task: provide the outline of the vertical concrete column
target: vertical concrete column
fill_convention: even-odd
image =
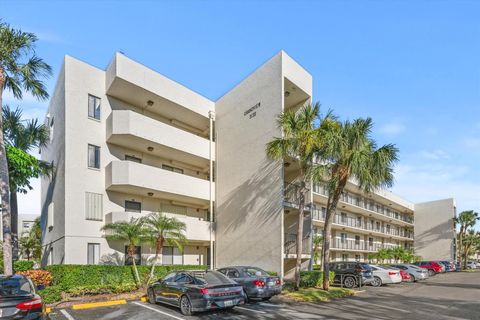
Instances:
[[[214,177],[213,166],[213,161],[212,157],[213,153],[213,125],[215,118],[215,114],[213,111],[209,111],[209,200],[210,220],[211,224],[210,231],[210,268],[213,269],[215,268],[214,263],[215,259],[214,258],[214,250],[213,245],[214,247],[213,234],[214,220],[213,218],[214,214],[213,195],[214,190],[213,189],[213,182]]]

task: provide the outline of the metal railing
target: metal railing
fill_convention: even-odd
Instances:
[[[372,243],[364,241],[353,240],[347,239],[333,239],[331,243],[331,248],[336,249],[348,250],[357,251],[368,251],[375,252],[381,249],[392,249],[399,246],[398,245],[390,244]]]
[[[287,254],[297,254],[297,234],[293,234],[285,233],[284,236],[284,253]],[[302,254],[310,254],[310,250],[309,245],[310,243],[309,238],[308,236],[303,238],[302,245]]]
[[[300,196],[300,190],[301,186],[299,184],[295,183],[284,183],[284,202],[290,206],[293,207],[298,208],[301,199]],[[304,198],[305,208],[306,210],[310,210],[311,204],[310,193],[310,189],[309,189],[305,187],[306,191],[304,195],[305,200]]]

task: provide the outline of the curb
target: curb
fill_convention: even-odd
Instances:
[[[125,304],[127,303],[125,299],[121,299],[123,300],[116,300],[99,302],[91,303],[77,304],[72,306],[71,308],[74,310],[91,309],[89,308],[103,307],[117,305]]]

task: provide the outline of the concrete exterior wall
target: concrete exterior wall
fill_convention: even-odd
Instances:
[[[455,260],[455,239],[456,235],[454,221],[456,210],[454,199],[444,199],[435,201],[420,203],[415,204],[415,253],[426,260],[438,260],[442,259]]]
[[[222,187],[217,189],[215,218],[216,224],[216,246],[215,250],[216,268],[231,265],[256,265],[267,270],[283,273],[283,211],[282,192],[283,188],[282,163],[268,159],[265,152],[266,145],[275,135],[280,137],[281,133],[273,119],[282,112],[283,102],[281,55],[279,53],[216,102],[216,183]],[[254,111],[246,111],[258,104],[262,104]],[[256,116],[249,117],[256,111]]]

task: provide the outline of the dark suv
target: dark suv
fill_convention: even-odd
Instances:
[[[347,288],[352,288],[358,286],[362,286],[371,283],[373,280],[372,270],[370,266],[366,263],[354,262],[329,262],[330,271],[335,272],[334,283],[340,284]]]

